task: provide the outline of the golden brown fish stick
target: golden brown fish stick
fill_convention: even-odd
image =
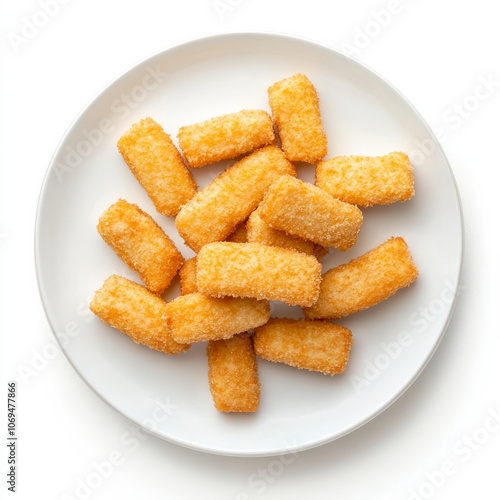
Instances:
[[[201,191],[181,209],[175,220],[175,225],[189,247],[198,252],[203,245],[216,241],[223,241],[232,233],[238,224],[246,220],[251,213],[259,204],[269,186],[281,175],[285,174],[296,175],[294,167],[285,157],[282,151],[274,146],[267,146],[247,156],[225,171]]]
[[[215,408],[220,411],[231,412],[255,412],[259,406],[260,390],[256,358],[254,351],[251,337],[245,334],[237,335],[227,340],[209,341],[207,347],[209,387],[213,398]]]
[[[291,176],[286,175],[281,177],[269,188],[260,207],[261,216],[267,224],[274,228],[316,243],[325,247],[333,247],[343,251],[347,250],[355,244],[363,218],[361,211],[355,206],[339,201],[321,189]]]
[[[268,321],[270,314],[270,306],[268,301],[261,301],[249,298],[234,298],[230,297],[222,298],[209,297],[201,293],[193,293],[181,296],[168,303],[165,317],[168,327],[172,334],[173,339],[178,342],[188,344],[199,341],[226,339],[234,335],[260,326]]]
[[[297,74],[293,76],[277,82],[268,89],[269,101],[274,120],[278,128],[283,150],[290,161],[303,161],[313,163],[324,157],[327,153],[327,140],[322,124],[317,93],[313,85],[305,75]]]
[[[402,202],[414,197],[414,183],[412,167],[407,155],[400,152],[393,152],[384,156],[373,157],[363,156],[342,156],[319,162],[316,169],[316,186],[342,201],[364,207],[390,204],[398,201]]]
[[[272,120],[268,113],[262,110],[242,110],[242,111],[217,117],[206,121],[187,126],[181,127],[178,134],[179,144],[190,166],[196,168],[227,159],[231,159],[273,142],[275,138]]]
[[[312,321],[296,319],[278,318],[272,318],[267,324],[256,329],[254,336],[255,351],[258,356],[273,362],[281,362],[300,369],[306,369],[332,375],[343,372],[348,362],[351,346],[353,342],[351,331],[345,327],[325,321]]]
[[[361,256],[347,263],[331,269],[324,274],[320,289],[320,295],[318,301],[311,307],[303,309],[305,316],[310,319],[337,319],[364,310],[375,305],[391,296],[399,289],[410,285],[418,277],[418,270],[413,262],[406,243],[402,237],[392,238]]]
[[[322,265],[313,257],[293,250],[252,243],[242,243],[220,242],[210,244],[203,247],[198,255],[197,278],[198,288],[201,292],[214,297],[232,296],[237,297],[253,297],[258,299],[279,300],[291,305],[312,305],[318,297]]]
[[[148,117],[134,124],[118,141],[118,148],[129,168],[152,200],[158,212],[168,216],[175,216],[183,205],[197,193],[197,186],[185,164],[179,152],[170,138],[164,131],[162,127],[152,119]]]
[[[179,271],[180,283],[180,294],[185,295],[198,292],[197,283],[197,276],[196,272],[197,264],[197,259],[198,258],[194,257],[184,262],[182,266]]]
[[[187,350],[189,346],[175,342],[165,324],[164,317],[166,312],[167,304],[161,297],[151,292],[144,287],[123,277],[112,275],[106,280],[101,288],[95,295],[90,305],[91,311],[98,316],[101,320],[131,337],[135,342],[168,354],[175,354]]]
[[[311,255],[315,255],[315,243],[290,235],[282,231],[271,228],[260,216],[260,208],[257,208],[250,216],[247,222],[247,238],[249,242],[292,249]]]
[[[149,290],[161,294],[169,285],[184,261],[183,257],[171,240],[148,214],[144,212],[135,204],[131,204],[121,198],[101,215],[97,228],[99,233],[104,240],[131,269],[137,271]]]

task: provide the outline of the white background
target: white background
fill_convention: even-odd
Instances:
[[[65,499],[74,498],[271,499],[294,498],[385,499],[435,498],[440,499],[499,498],[500,423],[495,424],[492,415],[500,421],[500,346],[497,306],[499,270],[496,245],[499,224],[496,214],[500,164],[498,158],[500,102],[500,32],[492,1],[366,0],[355,2],[242,0],[142,1],[52,1],[51,16],[42,27],[26,28],[28,21],[44,22],[42,1],[25,0],[2,5],[0,140],[1,144],[0,217],[2,414],[0,436],[6,434],[7,380],[18,381],[18,458],[17,499]],[[465,257],[460,294],[448,332],[426,370],[398,401],[366,426],[328,445],[287,457],[242,459],[202,454],[141,434],[141,438],[123,445],[123,436],[131,436],[134,426],[94,394],[78,376],[56,346],[38,297],[33,254],[33,233],[38,193],[50,158],[67,127],[83,106],[116,76],[144,58],[171,45],[206,34],[258,30],[300,35],[349,52],[388,79],[412,102],[434,129],[441,129],[441,141],[453,169],[460,190],[465,220]],[[6,485],[7,455],[2,442],[0,498],[15,498]],[[112,469],[102,463],[114,461]],[[90,480],[91,488],[80,486]]]

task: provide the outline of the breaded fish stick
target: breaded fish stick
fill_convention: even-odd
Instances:
[[[253,297],[258,299],[279,300],[291,305],[312,305],[318,297],[322,265],[313,257],[293,250],[252,243],[242,243],[221,242],[209,244],[203,247],[197,257],[197,282],[200,292],[216,297],[232,296],[237,297]]]
[[[148,214],[144,212],[135,204],[131,204],[121,198],[106,210],[100,217],[97,229],[104,240],[129,267],[138,272],[142,280],[152,292],[161,294],[169,285],[184,261],[183,257],[171,240]]]
[[[194,257],[184,262],[182,266],[179,271],[180,283],[180,294],[185,295],[198,292],[197,283],[197,276],[196,272],[197,264],[197,259],[198,258]]]
[[[185,164],[179,152],[170,138],[164,131],[162,127],[152,119],[148,117],[134,124],[118,141],[118,148],[123,157],[133,174],[145,190],[153,202],[158,212],[168,216],[175,216],[183,205],[193,197],[197,191],[197,186]]]
[[[189,247],[198,252],[203,245],[216,241],[223,241],[232,233],[238,224],[246,220],[251,213],[259,204],[269,186],[281,175],[285,174],[296,175],[294,167],[285,157],[282,151],[274,146],[267,146],[247,156],[225,171],[206,187],[200,191],[181,209],[175,220],[175,225]]]
[[[178,134],[179,144],[190,166],[196,168],[227,159],[231,159],[273,142],[275,138],[272,120],[268,113],[262,110],[242,110],[242,111],[213,118],[209,120],[180,128]]]
[[[319,103],[316,90],[307,77],[302,74],[298,74],[275,83],[268,89],[269,101],[274,120],[278,128],[283,150],[290,161],[303,161],[313,163],[324,157],[327,153],[327,139],[324,131],[320,114]]]
[[[272,318],[267,324],[256,329],[254,336],[255,351],[258,356],[273,362],[281,362],[300,369],[305,369],[331,375],[342,373],[346,366],[349,358],[351,346],[353,342],[351,331],[345,327],[325,321],[312,321],[296,319],[278,318]]]
[[[247,222],[247,236],[248,242],[257,243],[284,248],[293,249],[309,255],[314,255],[315,251],[315,243],[290,235],[282,231],[271,228],[260,216],[260,208],[257,208],[250,216]]]
[[[331,269],[324,274],[320,289],[320,295],[318,301],[311,307],[303,309],[306,318],[313,319],[337,319],[364,310],[375,305],[391,296],[399,289],[410,285],[418,277],[418,270],[413,262],[406,243],[402,237],[396,237],[388,240],[382,244],[348,263]]]
[[[220,411],[231,412],[255,412],[258,408],[260,396],[260,386],[258,375],[257,364],[251,337],[243,333],[226,340],[209,341],[207,347],[209,387],[213,398],[215,408]]]
[[[414,183],[412,167],[407,155],[400,152],[393,152],[384,156],[373,157],[363,156],[342,156],[319,162],[316,169],[316,186],[342,201],[364,207],[390,204],[398,201],[402,202],[414,197]]]
[[[168,303],[165,317],[167,325],[173,337],[177,342],[189,344],[199,341],[227,339],[238,333],[249,330],[266,323],[270,315],[270,306],[268,301],[261,301],[249,298],[234,298],[230,297],[222,298],[209,297],[201,293],[192,293],[187,295],[181,296]]]
[[[151,292],[144,287],[123,277],[113,275],[106,279],[101,289],[95,295],[90,305],[91,311],[98,316],[101,320],[129,336],[137,343],[142,344],[166,354],[175,354],[187,350],[189,346],[175,342],[167,328],[164,320],[167,304],[161,297]]]
[[[355,206],[339,201],[321,189],[291,176],[286,175],[281,177],[269,188],[260,207],[260,215],[271,227],[316,243],[325,247],[333,247],[343,251],[347,250],[355,244],[363,218],[361,211]]]

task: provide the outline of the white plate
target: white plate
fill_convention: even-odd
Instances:
[[[361,426],[393,403],[413,382],[434,353],[451,316],[460,274],[462,250],[462,224],[459,197],[449,165],[431,130],[404,97],[387,82],[361,64],[325,46],[297,38],[272,34],[244,33],[208,37],[175,46],[141,62],[114,81],[87,106],[69,128],[52,159],[41,191],[36,226],[36,264],[41,296],[49,322],[71,364],[92,389],[127,418],[165,439],[193,449],[225,455],[261,456],[308,449],[333,440]],[[119,136],[135,121],[151,115],[174,139],[180,126],[246,108],[268,109],[267,89],[273,82],[298,72],[306,74],[318,89],[322,115],[329,142],[329,157],[346,154],[379,155],[396,150],[408,152],[414,164],[416,195],[409,203],[366,209],[358,243],[347,253],[333,252],[324,261],[325,269],[356,257],[393,236],[404,236],[421,274],[417,281],[380,305],[339,321],[352,330],[355,341],[345,374],[332,377],[258,360],[262,388],[260,408],[255,414],[226,414],[215,411],[208,388],[205,343],[196,344],[185,355],[169,357],[137,344],[92,316],[87,307],[92,295],[112,272],[139,281],[139,277],[125,266],[99,236],[95,228],[100,212],[121,197],[142,207],[166,230],[187,258],[194,254],[182,244],[171,218],[159,215],[115,148]],[[230,162],[193,171],[197,182],[203,187]],[[301,317],[300,309],[273,303],[273,315]],[[301,165],[297,171],[304,180],[314,181],[314,166]],[[170,300],[178,293],[177,281],[165,297]]]

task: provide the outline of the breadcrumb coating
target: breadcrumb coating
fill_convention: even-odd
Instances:
[[[296,175],[295,168],[285,157],[283,152],[275,146],[267,146],[247,156],[226,170],[206,187],[200,191],[181,209],[175,220],[176,227],[188,246],[197,253],[203,245],[216,241],[223,241],[233,232],[238,224],[246,220],[259,204],[269,186],[282,174]]]
[[[209,341],[207,346],[208,370],[209,387],[211,392],[215,408],[220,411],[229,412],[255,412],[258,408],[260,397],[260,387],[256,357],[254,351],[251,336],[244,335],[236,335],[230,339],[225,340]]]
[[[290,235],[282,231],[271,228],[260,216],[260,208],[257,208],[250,216],[247,222],[247,236],[248,242],[257,243],[284,248],[293,249],[306,254],[311,255],[315,255],[315,245],[313,242],[304,240],[300,238]]]
[[[403,202],[414,196],[414,181],[412,167],[407,154],[400,152],[393,152],[384,156],[371,157],[365,156],[341,156],[319,162],[316,169],[316,186],[342,201],[364,207],[376,205],[387,205],[398,201]]]
[[[242,243],[220,242],[210,244],[203,247],[197,257],[197,282],[200,292],[216,297],[232,296],[237,297],[253,297],[258,299],[279,300],[289,305],[312,305],[318,298],[322,267],[315,257],[293,250],[253,243]]]
[[[227,237],[225,241],[233,242],[238,243],[245,243],[248,241],[247,236],[246,220],[236,226],[236,229]]]
[[[131,337],[134,342],[168,354],[176,354],[188,350],[189,346],[175,342],[167,328],[164,320],[167,304],[160,296],[151,292],[144,287],[123,277],[112,274],[104,283],[100,290],[98,290],[90,304],[90,310],[106,323],[112,327]]]
[[[356,206],[348,204],[334,198],[329,194],[313,185],[291,176],[283,175],[268,190],[260,207],[260,215],[271,227],[316,243],[325,247],[332,247],[345,251],[354,245],[363,219],[362,213]]]
[[[197,265],[197,258],[193,257],[185,262],[182,266],[179,271],[180,281],[180,294],[185,295],[198,292],[196,271]]]
[[[267,324],[256,329],[254,336],[255,351],[258,356],[273,362],[280,362],[295,367],[323,373],[327,375],[334,375],[344,371],[348,361],[353,341],[351,331],[345,327],[325,321],[313,321],[283,318],[272,318]]]
[[[274,83],[268,90],[269,102],[274,120],[278,128],[283,150],[290,161],[301,161],[313,163],[324,157],[327,153],[327,138],[323,128],[319,106],[319,101],[316,90],[308,78],[302,74],[297,74],[293,76]]]
[[[160,295],[169,285],[184,261],[183,257],[171,240],[148,214],[140,209],[137,204],[131,204],[120,198],[116,203],[110,206],[100,217],[97,229],[104,240],[131,269],[137,271],[149,290]]]
[[[175,216],[183,205],[197,193],[197,186],[191,174],[187,168],[179,152],[170,138],[159,124],[149,117],[134,124],[118,141],[118,148],[123,157],[133,174],[145,190],[153,202],[158,212],[168,216]]]
[[[262,110],[243,110],[236,113],[228,114],[213,118],[209,120],[180,128],[178,135],[179,143],[186,159],[191,167],[197,168],[226,159],[231,159],[273,142],[275,138],[272,120],[268,113]]]
[[[337,319],[364,310],[375,305],[391,296],[403,287],[409,286],[418,276],[418,270],[413,262],[406,243],[402,237],[393,237],[382,244],[350,262],[331,269],[324,274],[321,284],[319,300],[311,307],[302,309],[307,319]]]
[[[235,298],[231,297],[221,298],[209,297],[201,293],[193,293],[181,296],[168,303],[165,316],[167,325],[174,339],[180,343],[190,344],[199,341],[226,339],[238,333],[253,329],[266,323],[270,316],[270,305],[268,301],[245,298]]]

